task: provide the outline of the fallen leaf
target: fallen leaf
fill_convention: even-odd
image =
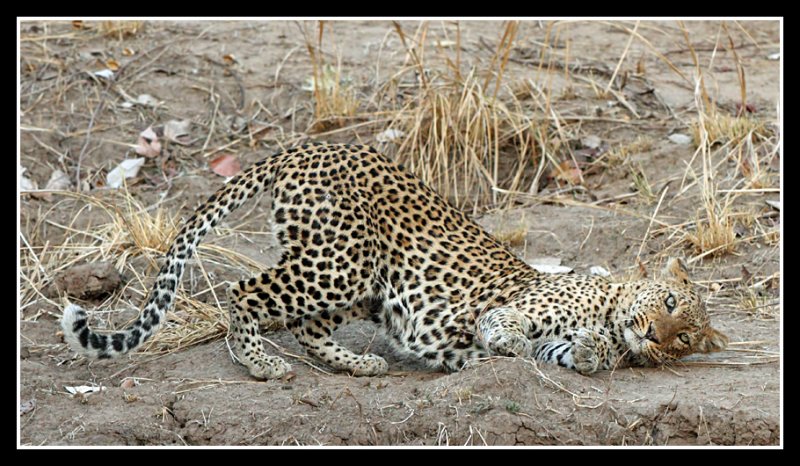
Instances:
[[[121,388],[125,389],[129,389],[134,387],[138,385],[134,379],[132,378],[126,378],[120,385]]]
[[[544,273],[552,274],[563,273],[570,273],[573,269],[569,267],[557,265],[547,265],[531,264],[532,267],[538,271]]]
[[[132,49],[127,47],[122,50],[122,55],[125,56],[131,56],[135,54],[136,52]]]
[[[77,394],[82,394],[84,395],[98,392],[106,390],[106,387],[98,386],[90,386],[84,385],[82,386],[66,386],[64,387],[69,393],[74,395]]]
[[[596,149],[600,147],[602,141],[599,136],[593,135],[584,136],[580,141],[583,147],[586,147],[592,149]]]
[[[191,141],[189,141],[191,122],[188,120],[169,120],[164,126],[164,138],[182,145],[186,145]]]
[[[550,172],[550,177],[554,179],[574,185],[578,185],[583,182],[583,178],[581,170],[573,165],[575,164],[570,161],[562,161],[555,169]]]
[[[27,401],[20,403],[20,415],[22,415],[26,414],[31,411],[36,407],[36,403],[35,399],[32,399]]]
[[[767,59],[770,60],[775,61],[780,60],[780,53],[778,52],[779,53],[774,53],[767,56]]]
[[[744,109],[745,107],[746,112],[754,114],[755,113],[757,113],[757,109],[754,104],[747,103],[749,104],[745,104]],[[738,114],[742,113],[742,107],[741,103],[737,103],[736,106],[736,113]]]
[[[163,104],[163,101],[160,101],[156,98],[151,95],[147,94],[141,94],[135,99],[130,98],[129,96],[124,96],[127,100],[120,105],[121,107],[126,108],[131,108],[135,105],[140,105],[146,107],[156,107]]]
[[[568,273],[573,270],[571,267],[561,266],[561,259],[556,257],[537,257],[528,261],[529,265],[538,271],[544,273]]]
[[[97,71],[93,73],[95,76],[106,79],[110,79],[114,76],[114,72],[112,70],[108,69],[102,69],[104,70]]]
[[[64,190],[69,188],[71,184],[69,177],[64,173],[60,170],[56,169],[53,172],[44,189],[53,190]]]
[[[73,20],[72,23],[73,28],[81,30],[86,29],[90,29],[92,28],[88,25],[84,24],[84,22],[80,20]]]
[[[24,172],[28,169],[21,167],[20,174],[20,191],[33,191],[38,189],[38,185],[35,181],[28,178],[24,176]]]
[[[141,132],[135,150],[136,153],[150,158],[157,157],[160,153],[161,149],[161,145],[155,132],[152,127],[148,127],[147,129]]]
[[[450,47],[457,44],[456,43],[456,42],[452,40],[441,40],[439,41],[438,41],[437,45],[441,47]]]
[[[775,209],[780,211],[781,209],[781,205],[780,201],[768,200],[764,201],[769,205]]]
[[[603,277],[607,277],[611,276],[611,273],[606,269],[600,266],[592,266],[589,270],[590,274]]]
[[[50,178],[44,188],[44,190],[58,191],[70,189],[71,183],[68,175],[57,169],[52,173]],[[31,193],[31,197],[48,201],[52,201],[52,193]]]
[[[241,166],[239,160],[233,155],[224,154],[215,158],[209,162],[212,171],[222,176],[229,177],[233,176],[241,171]]]
[[[146,160],[145,158],[137,158],[135,159],[127,159],[121,162],[120,165],[107,174],[106,185],[112,188],[119,188],[123,183],[123,179],[132,178],[137,175],[139,170]]]
[[[561,265],[561,258],[553,257],[538,257],[530,260],[528,264],[534,265],[532,264],[541,265],[549,265],[556,266]]]
[[[390,142],[395,142],[404,136],[406,136],[404,132],[400,130],[390,128],[376,135],[376,140],[381,143]]]
[[[222,57],[225,64],[227,65],[231,65],[236,63],[237,61],[234,55],[230,54],[227,54]]]
[[[112,58],[106,61],[106,67],[112,71],[118,71],[120,67],[119,63],[114,59]]]
[[[158,106],[160,103],[163,103],[151,95],[147,94],[140,94],[136,99],[135,103],[145,106],[152,107]]]
[[[670,141],[676,144],[685,145],[692,143],[692,138],[687,135],[679,133],[674,133],[676,134],[669,135],[668,138]]]

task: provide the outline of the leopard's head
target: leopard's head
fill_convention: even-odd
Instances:
[[[680,259],[672,258],[668,262],[659,280],[645,282],[637,292],[625,323],[624,337],[632,353],[653,363],[660,364],[697,352],[707,353],[726,349],[728,337],[711,327],[704,301],[691,281],[685,264]]]

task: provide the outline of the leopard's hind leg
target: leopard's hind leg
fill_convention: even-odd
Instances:
[[[293,317],[273,306],[272,313],[270,313],[269,304],[275,304],[274,300],[267,297],[263,302],[244,292],[245,282],[231,283],[227,291],[230,315],[230,332],[235,341],[240,361],[246,366],[253,377],[260,379],[272,379],[279,378],[291,370],[291,366],[281,357],[267,355],[260,340],[259,327],[274,322],[269,316],[276,314],[284,319]]]
[[[325,311],[315,316],[307,316],[291,322],[288,326],[302,346],[312,355],[336,370],[346,371],[357,376],[371,376],[384,374],[388,369],[388,365],[382,357],[370,353],[362,355],[357,354],[342,346],[332,338],[332,333],[339,327],[356,320],[369,318],[370,310],[367,303],[358,303],[351,308],[332,312]]]
[[[367,297],[367,287],[360,279],[361,275],[359,266],[352,265],[348,272],[334,270],[326,264],[325,274],[320,273],[320,268],[315,268],[316,272],[304,271],[290,259],[277,268],[271,269],[249,280],[231,284],[228,293],[230,308],[230,330],[237,344],[241,360],[253,376],[260,379],[270,379],[282,377],[291,367],[280,357],[267,355],[259,338],[259,326],[265,326],[276,321],[293,328],[299,320],[303,328],[327,328],[331,333],[336,324],[331,316],[334,310],[350,308]],[[349,352],[352,356],[346,369],[357,369],[365,374],[371,371],[376,374],[385,368],[385,360],[372,356],[358,357]],[[317,341],[344,354],[346,350],[331,340],[327,332],[320,333],[312,330],[310,336],[306,330],[304,341]],[[341,285],[346,291],[331,291],[333,282]],[[329,350],[322,350],[319,354],[328,355]],[[323,335],[323,339],[314,339],[315,335]]]

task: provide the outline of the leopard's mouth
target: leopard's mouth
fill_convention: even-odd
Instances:
[[[632,327],[624,329],[624,338],[632,354],[644,359],[642,361],[648,361],[655,364],[664,364],[678,358],[677,356],[664,351],[660,346],[658,342],[648,336],[648,334]]]
[[[649,341],[644,335],[640,335],[633,327],[629,327],[624,330],[624,337],[627,344],[631,351],[636,354],[640,354],[644,352]]]

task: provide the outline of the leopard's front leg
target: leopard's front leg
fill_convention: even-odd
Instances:
[[[534,346],[527,335],[531,325],[529,319],[513,307],[499,307],[490,309],[480,315],[477,322],[478,328],[478,335],[485,348],[489,350],[490,354],[508,356],[529,357]]]
[[[534,358],[538,361],[556,364],[576,371],[587,376],[601,369],[609,369],[613,364],[609,356],[609,341],[602,330],[598,331],[582,328],[570,330],[570,340],[559,340],[546,342],[538,346],[534,353]]]

